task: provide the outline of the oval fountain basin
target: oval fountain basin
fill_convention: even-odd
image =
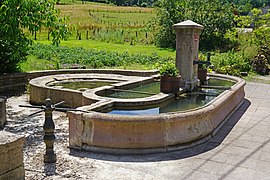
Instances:
[[[230,88],[217,94],[206,97],[200,97],[193,99],[199,103],[193,103],[191,107],[187,110],[177,107],[175,113],[164,109],[175,109],[175,106],[183,104],[178,102],[174,107],[166,106],[162,106],[164,113],[160,110],[161,108],[148,109],[144,112],[130,115],[130,111],[122,113],[112,114],[96,112],[86,113],[78,113],[69,112],[68,114],[70,121],[70,147],[93,151],[109,153],[120,153],[135,154],[159,152],[169,151],[188,147],[204,141],[212,137],[215,133],[226,121],[230,116],[242,103],[245,95],[244,90],[245,81],[239,78],[230,76],[223,75],[211,74],[210,78],[224,79],[224,81],[209,82],[208,86],[221,86],[218,82],[222,82],[222,86],[232,86]],[[153,96],[145,98],[127,99],[104,97],[106,93],[101,95],[94,97],[94,93],[85,94],[88,98],[92,97],[96,99],[100,98],[99,103],[95,103],[89,106],[80,107],[83,110],[96,110],[102,107],[117,109],[122,108],[149,106],[150,101],[160,96]],[[174,95],[163,96],[163,98],[171,99]],[[156,102],[152,104],[158,104],[161,102]],[[187,107],[190,105],[187,102]]]
[[[230,88],[222,92],[214,98],[211,96],[194,98],[192,95],[190,100],[199,102],[193,104],[189,110],[186,110],[182,107],[175,112],[164,111],[164,113],[160,113],[161,109],[167,109],[164,105],[159,110],[159,114],[130,115],[124,114],[118,115],[98,112],[96,111],[109,108],[130,107],[139,107],[152,106],[156,104],[162,104],[174,98],[175,94],[166,94],[160,93],[142,98],[135,97],[130,99],[126,98],[122,98],[106,97],[110,94],[116,93],[114,89],[120,89],[129,90],[136,87],[154,82],[158,75],[152,72],[148,76],[146,72],[141,73],[137,71],[135,77],[132,72],[124,71],[119,74],[104,74],[95,69],[95,73],[79,74],[68,74],[45,76],[30,80],[30,102],[34,104],[42,104],[47,97],[50,97],[54,103],[61,101],[66,101],[66,106],[73,107],[90,112],[89,113],[79,112],[68,112],[69,124],[69,147],[78,149],[110,153],[133,153],[137,154],[144,153],[161,152],[185,148],[208,139],[224,124],[228,118],[242,103],[245,95],[244,90],[245,81],[239,78],[231,76],[214,74],[209,74],[210,77],[209,86],[229,86],[225,84],[211,84],[213,78],[224,79],[226,83],[232,83]],[[65,80],[73,80],[75,79],[96,80],[120,81],[109,85],[86,90],[83,92],[76,90],[68,89],[61,87],[50,87],[49,84]],[[139,74],[145,74],[141,77]],[[186,99],[190,99],[187,95]],[[202,100],[205,104],[201,104]],[[174,106],[182,105],[183,103]],[[123,75],[127,73],[130,75]],[[216,81],[219,83],[223,81]],[[169,109],[175,109],[174,107]]]
[[[107,86],[110,87],[119,86],[133,83],[150,80],[152,79],[152,77],[148,78],[149,77],[128,76],[116,74],[112,74],[92,73],[85,74],[64,74],[44,76],[33,79],[29,82],[30,88],[30,104],[42,104],[47,97],[51,98],[52,102],[55,103],[65,100],[65,104],[63,105],[70,107],[78,107],[96,102],[97,101],[88,98],[84,98],[83,92],[88,90],[102,88]]]

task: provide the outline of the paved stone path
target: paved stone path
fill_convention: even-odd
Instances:
[[[270,179],[270,85],[253,83],[248,83],[245,88],[246,94],[246,98],[243,105],[239,108],[217,134],[208,142],[193,148],[181,151],[164,154],[149,155],[133,157],[133,156],[120,157],[110,156],[96,156],[98,167],[92,177],[99,179],[197,179],[242,179],[246,180],[251,179]],[[93,154],[90,158],[96,158]]]
[[[145,179],[205,179],[209,180],[214,179],[242,179],[246,180],[253,179],[270,179],[270,84],[248,83],[245,88],[246,94],[246,98],[243,105],[238,109],[216,135],[208,142],[192,148],[180,151],[160,154],[129,156],[120,156],[104,154],[91,153],[71,151],[67,148],[67,130],[60,131],[61,123],[65,125],[61,126],[67,128],[67,123],[60,119],[56,119],[57,128],[57,132],[60,139],[56,144],[56,151],[58,159],[57,163],[53,165],[43,165],[42,158],[44,147],[41,143],[35,143],[31,150],[25,148],[25,155],[26,179],[124,179],[132,179],[136,180]],[[37,141],[42,141],[39,137]]]

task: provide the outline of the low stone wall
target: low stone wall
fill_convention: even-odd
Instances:
[[[0,131],[0,179],[3,180],[20,180],[24,179],[25,175],[23,160],[23,150],[24,138],[20,136],[7,132],[3,131]]]
[[[38,77],[50,75],[65,74],[70,74],[91,73],[96,73],[111,74],[115,74],[131,76],[150,76],[156,74],[157,74],[158,70],[148,71],[136,71],[124,70],[104,69],[65,69],[63,70],[51,70],[39,71],[35,71],[24,73],[4,74],[0,75],[0,93],[11,93],[21,91],[25,91],[26,87],[26,84],[32,79]]]
[[[16,92],[23,91],[25,90],[25,86],[28,81],[27,80],[27,73],[15,73],[13,74],[6,74],[0,75],[0,93],[8,93],[8,94]]]
[[[3,128],[4,124],[5,126],[6,120],[6,98],[2,96],[0,96],[0,128]]]

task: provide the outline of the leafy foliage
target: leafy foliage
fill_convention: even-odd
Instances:
[[[262,45],[269,45],[270,43],[270,12],[269,10],[267,14],[263,14],[261,10],[259,9],[254,8],[251,12],[252,14],[249,16],[239,16],[235,17],[235,21],[239,22],[238,23],[237,25],[241,27],[244,27],[252,25],[254,27],[252,32],[248,34],[249,38],[249,40],[248,41],[253,44]]]
[[[0,73],[13,72],[18,70],[18,63],[26,59],[27,52],[32,41],[25,35],[25,30],[28,29],[32,33],[39,31],[42,27],[46,27],[50,28],[53,39],[53,44],[59,44],[61,38],[65,38],[66,31],[65,18],[59,19],[58,16],[58,11],[54,8],[55,0],[11,0],[0,0],[0,48],[0,60],[2,65]]]
[[[219,0],[176,0],[159,0],[159,6],[160,8],[158,13],[159,23],[159,30],[156,37],[157,37],[156,42],[160,47],[168,47],[175,48],[175,37],[174,33],[172,29],[172,25],[179,22],[187,20],[191,20],[204,26],[204,29],[201,36],[201,40],[200,44],[202,48],[207,50],[216,48],[224,46],[228,43],[224,35],[227,31],[233,27],[233,13],[229,4],[223,3]]]
[[[56,62],[60,64],[60,67],[67,64],[71,65],[74,64],[84,65],[89,68],[94,68],[117,67],[124,67],[133,66],[137,64],[146,66],[150,68],[154,68],[150,65],[157,63],[158,64],[164,64],[165,62],[172,61],[171,58],[166,58],[160,57],[155,54],[149,55],[145,55],[137,54],[131,55],[127,53],[107,52],[107,51],[91,49],[86,49],[77,47],[73,48],[65,47],[61,46],[55,47],[57,46],[39,44],[35,44],[30,51],[30,55],[36,56],[40,59],[45,59],[53,64]]]
[[[216,54],[216,55],[212,57],[211,61],[214,66],[213,69],[215,71],[218,73],[227,74],[238,76],[240,76],[241,72],[248,72],[252,69],[251,68],[249,60],[250,59],[246,59],[241,53],[237,53],[233,50],[226,53],[224,53]]]
[[[175,65],[175,64],[171,62],[166,62],[168,63],[163,64],[160,69],[160,74],[164,76],[175,77],[179,76],[179,71]]]
[[[262,75],[268,75],[270,71],[270,48],[269,48],[266,46],[262,46],[259,51],[257,56],[253,59],[252,60],[252,67],[255,72]]]
[[[257,8],[262,7],[268,4],[270,4],[270,0],[222,0],[223,2],[227,2],[232,3],[236,6],[238,11],[239,11],[239,14],[243,15],[247,15],[253,8]]]

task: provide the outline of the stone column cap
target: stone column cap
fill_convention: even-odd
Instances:
[[[186,20],[186,21],[181,22],[173,25],[173,28],[176,29],[190,29],[188,28],[193,29],[198,29],[202,30],[203,28],[203,26],[190,20]]]

